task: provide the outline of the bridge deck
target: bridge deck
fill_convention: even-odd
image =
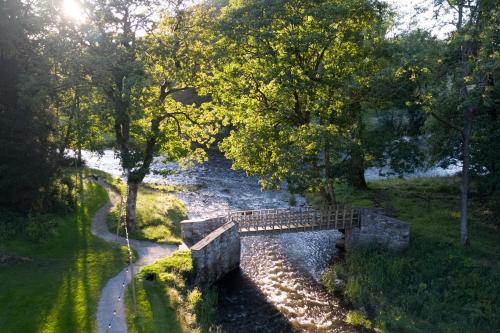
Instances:
[[[241,211],[233,212],[229,213],[229,220],[237,224],[240,233],[245,234],[258,234],[262,233],[308,231],[330,229],[347,229],[360,226],[360,216],[359,212],[356,208],[344,206],[332,206],[317,210],[309,207],[303,208],[273,209]]]

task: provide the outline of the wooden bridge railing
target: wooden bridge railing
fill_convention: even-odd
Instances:
[[[305,231],[327,229],[347,229],[360,226],[360,215],[359,210],[350,206],[340,205],[336,206],[328,206],[318,210],[310,207],[275,209],[253,210],[229,212],[228,219],[237,224],[240,233],[260,233],[286,231]]]

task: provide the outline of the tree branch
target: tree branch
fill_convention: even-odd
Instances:
[[[198,125],[199,125],[199,123],[191,118],[187,113],[180,111],[176,111],[178,112],[172,112],[164,114],[164,119],[167,118],[172,118],[176,119],[175,116],[176,115],[181,115],[185,117],[187,119],[192,123]]]
[[[430,115],[434,117],[434,118],[448,127],[457,131],[461,133],[462,133],[462,129],[455,125],[447,121],[443,118],[439,116],[435,113],[434,112],[430,112]]]

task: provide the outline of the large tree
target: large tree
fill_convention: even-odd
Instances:
[[[202,24],[208,23],[209,12],[203,5],[187,7],[178,1],[164,9],[164,18],[158,27],[155,12],[160,10],[158,4],[150,0],[121,0],[110,2],[98,0],[91,3],[93,10],[90,17],[96,29],[88,35],[89,51],[92,67],[92,83],[101,90],[106,100],[108,112],[106,116],[111,120],[116,142],[116,148],[127,179],[128,190],[126,206],[126,223],[131,230],[135,229],[137,191],[140,184],[148,173],[154,157],[162,153],[168,159],[178,159],[194,152],[198,158],[203,153],[198,149],[194,149],[193,142],[209,143],[208,131],[201,126],[203,112],[198,108],[200,100],[194,91],[199,70],[204,62],[201,51],[204,31]]]
[[[234,161],[233,166],[260,176],[264,186],[277,187],[286,179],[291,191],[320,191],[328,202],[335,202],[334,184],[336,180],[344,178],[350,179],[354,173],[363,181],[364,159],[360,138],[363,125],[362,116],[362,99],[371,82],[371,75],[377,71],[376,51],[384,35],[383,20],[385,8],[382,4],[366,0],[346,1],[272,1],[254,0],[250,1],[233,1],[224,9],[219,25],[218,53],[214,62],[212,94],[217,110],[226,123],[231,124],[233,129],[220,146],[226,156]]]
[[[43,53],[47,35],[45,18],[41,17],[30,4],[15,0],[0,1],[0,169],[0,206],[25,211],[41,205],[41,200],[46,196],[58,168],[55,156],[55,146],[52,139],[54,118],[49,109],[49,93],[52,83],[49,64]]]

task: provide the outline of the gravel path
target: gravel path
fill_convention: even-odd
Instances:
[[[97,311],[97,333],[126,333],[127,331],[124,302],[124,294],[126,285],[131,282],[131,270],[136,274],[142,267],[153,263],[159,259],[166,257],[172,254],[178,247],[177,245],[159,244],[151,242],[134,240],[130,240],[131,247],[137,252],[138,260],[132,265],[133,267],[128,266],[117,275],[109,280],[102,290]],[[120,195],[106,183],[101,179],[95,182],[104,187],[108,192],[109,198],[109,202],[98,210],[95,215],[92,222],[92,233],[96,236],[106,241],[117,244],[126,245],[126,239],[122,237],[118,237],[109,231],[106,224],[106,218],[111,209],[120,202]],[[117,314],[112,314],[115,309]]]

